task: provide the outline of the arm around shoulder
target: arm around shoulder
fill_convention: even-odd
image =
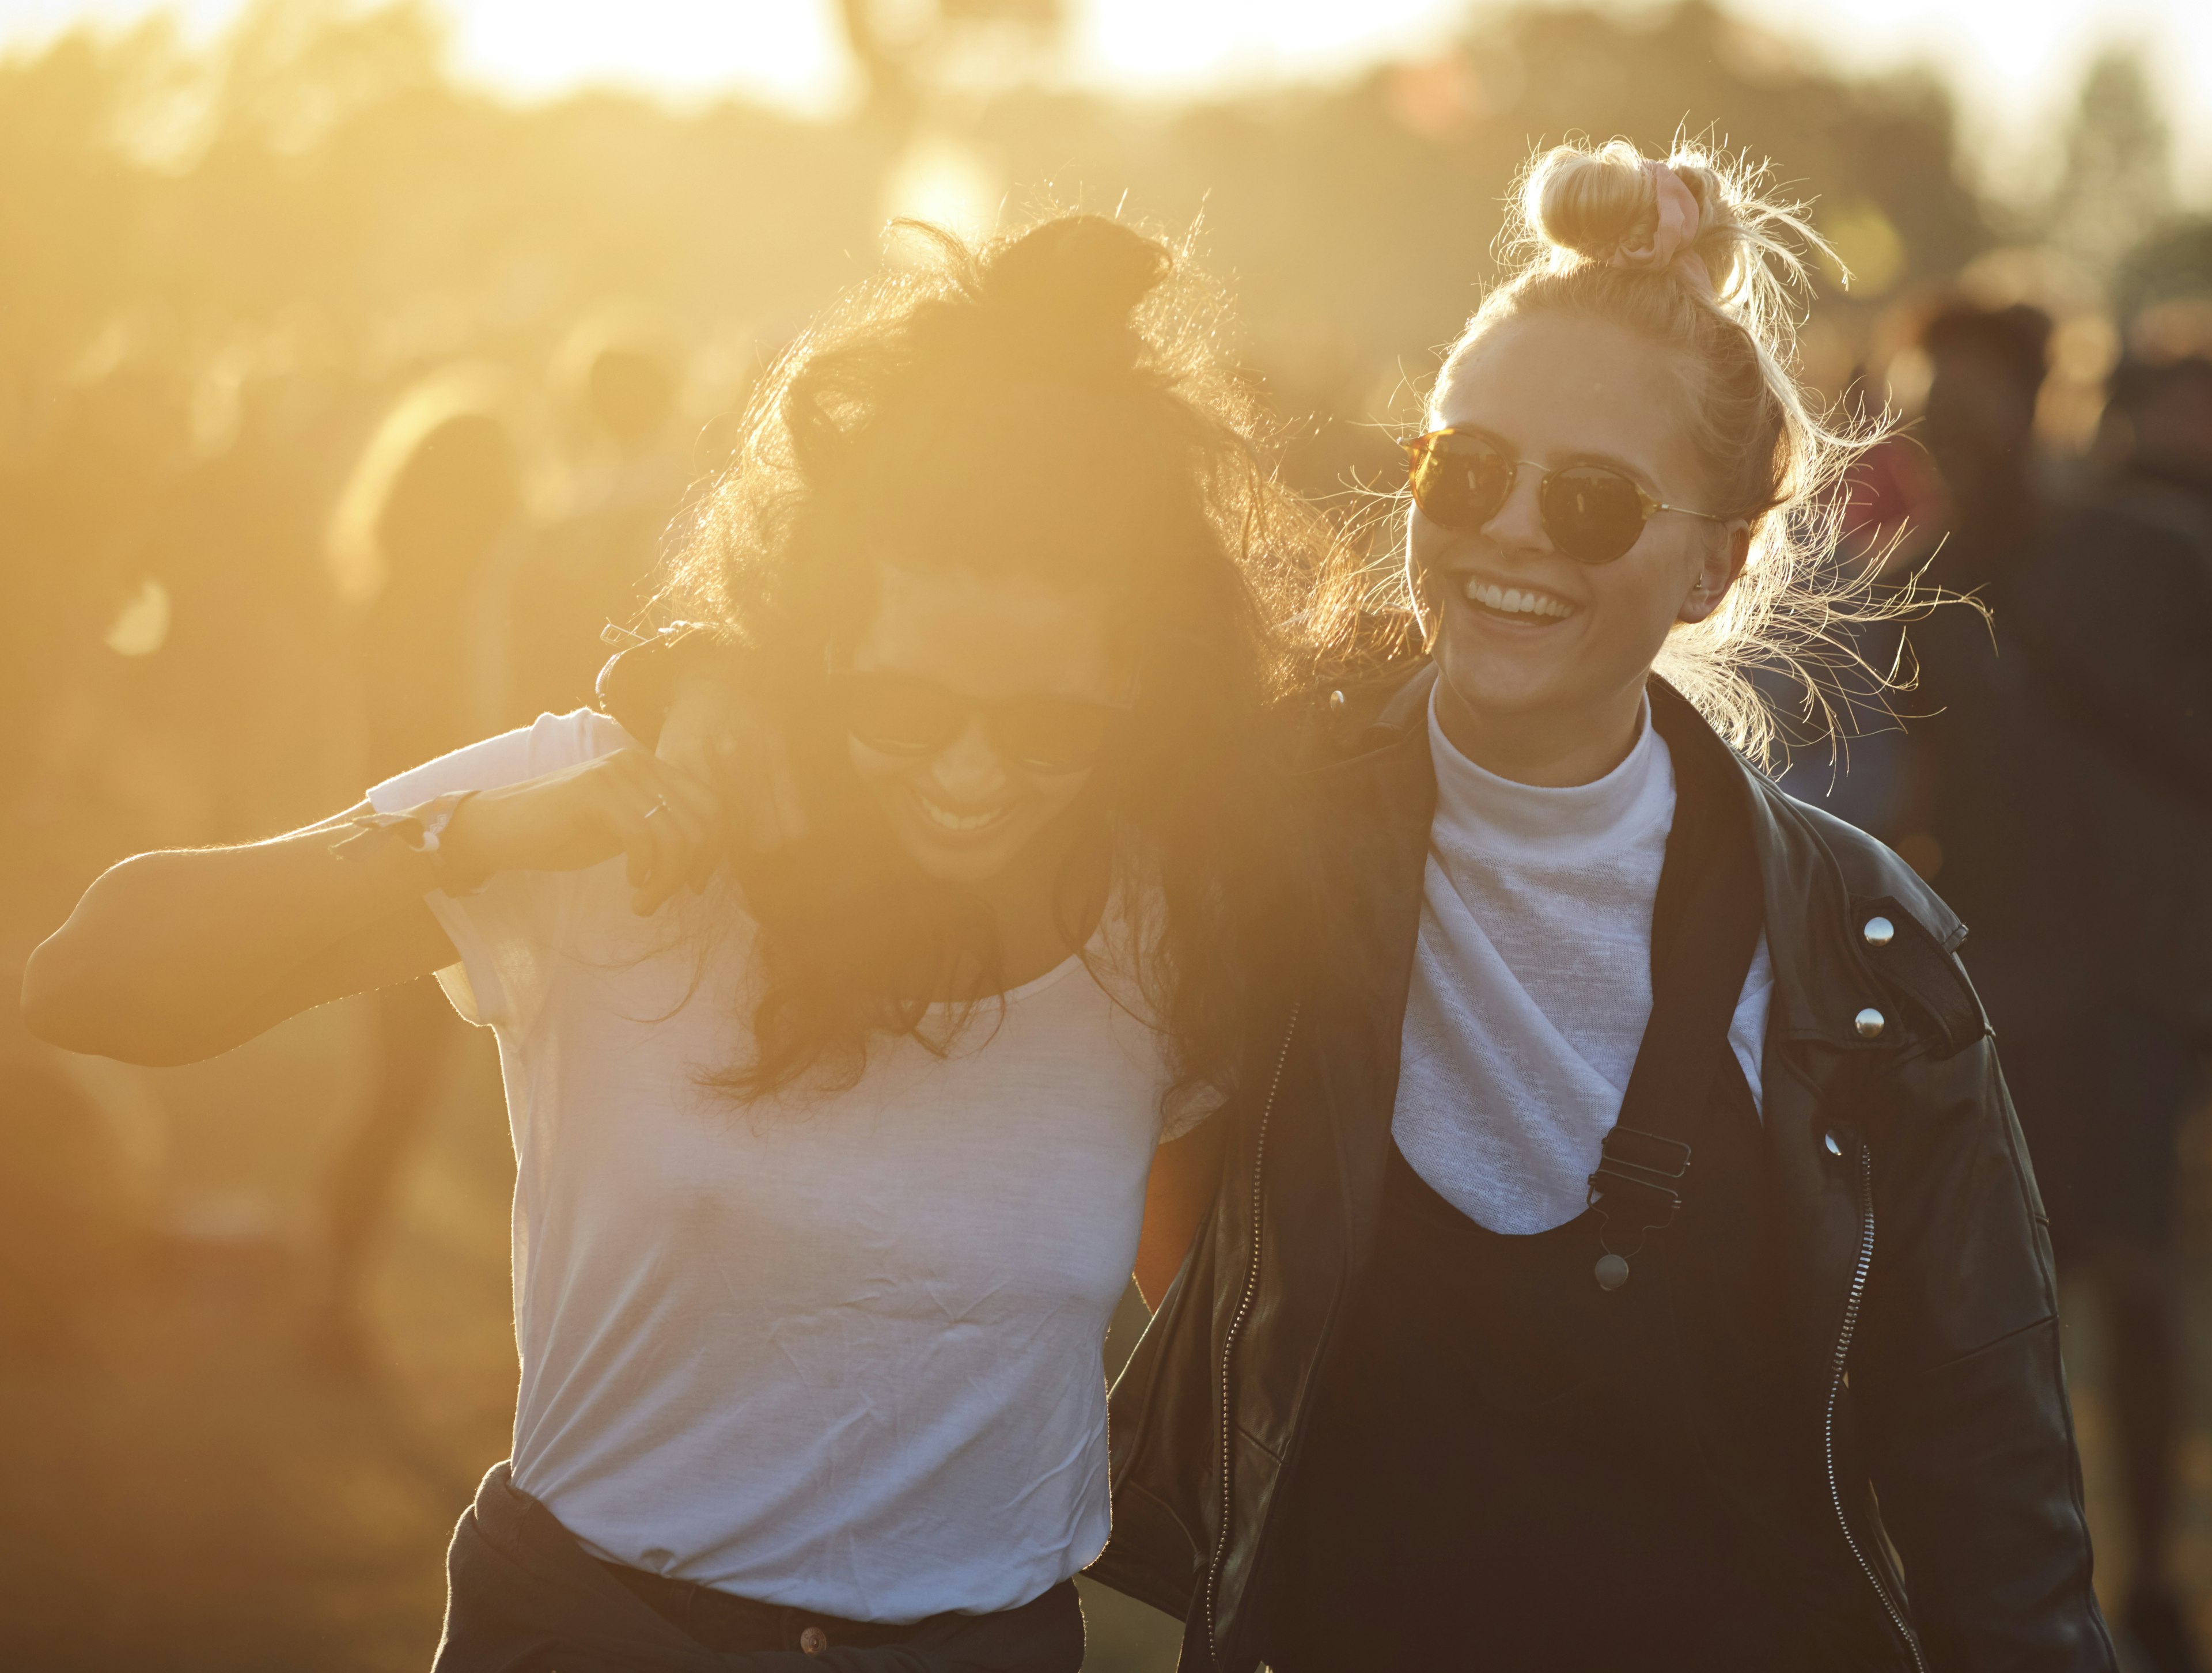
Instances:
[[[1156,1312],[1186,1258],[1198,1228],[1215,1197],[1231,1123],[1217,1112],[1182,1136],[1162,1144],[1157,1151],[1149,1179],[1134,1276],[1146,1306]]]

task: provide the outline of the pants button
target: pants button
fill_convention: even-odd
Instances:
[[[823,1655],[830,1646],[829,1636],[821,1627],[810,1625],[801,1631],[799,1640],[800,1650],[808,1656],[812,1657]]]

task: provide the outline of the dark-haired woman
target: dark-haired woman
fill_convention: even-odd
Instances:
[[[521,1376],[513,1458],[491,1471],[454,1537],[442,1672],[825,1666],[851,1670],[1074,1669],[1083,1642],[1071,1581],[1108,1533],[1102,1331],[1133,1268],[1155,1143],[1236,1081],[1240,970],[1270,922],[1267,800],[1250,741],[1283,659],[1269,627],[1306,525],[1249,458],[1243,412],[1166,247],[1097,217],[1063,217],[974,255],[950,241],[826,315],[771,375],[670,595],[750,694],[750,760],[718,784],[659,760],[603,713],[555,716],[401,773],[325,824],[244,849],[140,856],[104,876],[29,967],[24,1005],[34,1031],[70,1048],[161,1064],[216,1053],[307,1005],[434,970],[460,1011],[498,1036],[519,1161],[514,1257]]]
[[[1820,493],[1852,446],[1814,419],[1790,374],[1780,284],[1803,226],[1737,173],[1692,154],[1653,163],[1620,143],[1551,153],[1527,184],[1524,265],[1488,298],[1446,361],[1413,458],[1408,573],[1434,661],[1340,703],[1340,757],[1311,779],[1338,924],[1276,1030],[1277,1072],[1204,1128],[1227,1151],[1210,1218],[1114,1396],[1115,1532],[1097,1577],[1186,1617],[1184,1672],[1356,1673],[1365,1669],[2109,1671],[2114,1655],[2094,1598],[2042,1211],[1949,911],[1886,849],[1779,793],[1723,741],[1756,745],[1763,719],[1743,673],[1821,614]]]

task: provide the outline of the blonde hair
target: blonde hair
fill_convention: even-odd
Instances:
[[[1690,438],[1706,472],[1716,512],[1751,525],[1749,561],[1718,609],[1703,621],[1675,625],[1654,664],[1737,749],[1765,764],[1783,740],[1772,708],[1755,682],[1761,672],[1779,673],[1803,688],[1805,718],[1835,725],[1834,675],[1844,665],[1861,670],[1878,691],[1893,682],[1867,666],[1838,628],[1897,615],[1899,605],[1871,596],[1878,562],[1850,563],[1836,556],[1845,508],[1842,478],[1863,452],[1886,433],[1887,421],[1820,408],[1797,373],[1797,307],[1809,287],[1808,256],[1833,254],[1806,219],[1806,205],[1771,195],[1766,169],[1679,144],[1664,162],[1698,203],[1696,230],[1666,265],[1616,264],[1617,255],[1650,249],[1660,226],[1659,180],[1633,143],[1620,138],[1601,146],[1560,145],[1533,159],[1523,173],[1500,245],[1505,278],[1486,296],[1447,355],[1437,388],[1482,336],[1506,320],[1541,312],[1607,320],[1678,355]]]

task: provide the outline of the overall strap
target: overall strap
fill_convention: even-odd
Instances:
[[[1682,1183],[1694,1159],[1691,1135],[1698,1130],[1722,1069],[1727,1036],[1763,927],[1763,891],[1748,816],[1711,755],[1724,749],[1710,733],[1669,741],[1677,780],[1677,802],[1653,913],[1653,1004],[1616,1125],[1603,1142],[1601,1164],[1589,1178],[1589,1203],[1600,1211],[1604,1255],[1595,1270],[1600,1285],[1613,1290],[1628,1282],[1629,1263],[1650,1234],[1670,1224],[1680,1205]]]

